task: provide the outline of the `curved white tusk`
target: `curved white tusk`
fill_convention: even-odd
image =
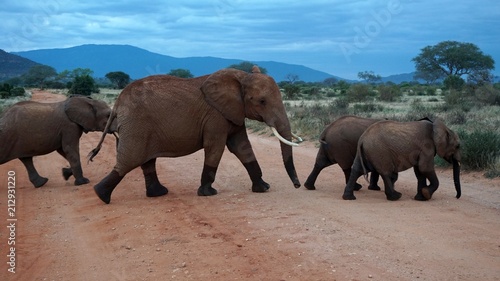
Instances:
[[[293,133],[291,133],[294,138],[299,142],[303,142],[303,139],[297,135]]]
[[[270,127],[274,135],[282,142],[288,145],[293,146],[298,146],[298,144],[296,143],[291,142],[282,137],[274,127]]]

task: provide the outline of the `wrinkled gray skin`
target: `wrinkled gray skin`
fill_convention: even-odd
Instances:
[[[186,79],[165,75],[152,76],[135,81],[127,86],[118,97],[108,124],[113,120],[117,120],[120,140],[117,147],[117,162],[112,171],[94,187],[97,195],[105,203],[110,203],[112,191],[129,171],[140,166],[145,177],[146,193],[148,197],[160,196],[168,193],[168,189],[158,181],[155,164],[157,157],[178,157],[190,154],[201,149],[205,150],[205,157],[198,195],[203,196],[215,195],[218,191],[212,187],[220,160],[226,146],[242,163],[250,176],[253,192],[266,192],[270,185],[262,180],[262,172],[254,154],[246,132],[245,118],[261,121],[274,128],[287,140],[291,140],[292,134],[278,86],[270,76],[259,73],[254,67],[254,73],[248,73],[234,69],[226,69],[201,77]],[[299,187],[300,183],[297,177],[292,156],[292,147],[281,143],[282,155],[286,170],[295,187]],[[99,144],[89,155],[90,161],[98,153],[105,136],[104,134]]]
[[[356,154],[358,140],[363,133],[368,127],[382,119],[377,119],[363,118],[355,116],[343,116],[333,122],[326,127],[320,136],[320,147],[318,151],[315,163],[312,171],[304,184],[307,189],[311,190],[315,190],[315,183],[320,172],[325,168],[332,165],[337,164],[343,169],[346,184],[351,174],[351,167],[354,161]],[[376,172],[372,172],[368,189],[373,190],[381,190],[377,183],[379,177]],[[362,186],[356,182],[355,190],[359,190]]]
[[[87,184],[89,180],[83,176],[80,160],[79,149],[79,140],[83,132],[98,131],[103,131],[111,111],[110,107],[104,102],[84,97],[71,97],[64,101],[53,103],[41,103],[30,101],[19,102],[6,110],[0,118],[0,165],[16,158],[22,161],[27,170],[30,180],[35,187],[41,187],[49,180],[39,175],[33,164],[33,156],[42,155],[56,151],[68,161],[71,168],[63,168],[63,175],[66,180],[73,174],[75,178],[75,185]],[[116,129],[111,125],[111,130]]]
[[[359,139],[356,157],[353,164],[351,175],[344,191],[343,199],[348,200],[356,199],[353,192],[355,188],[355,182],[362,175],[372,171],[378,172],[384,181],[385,193],[388,200],[398,200],[402,194],[394,190],[394,184],[398,177],[398,173],[413,167],[417,180],[417,193],[414,200],[426,201],[430,199],[439,186],[439,182],[434,169],[434,158],[436,154],[453,165],[453,177],[457,193],[456,198],[461,197],[461,190],[459,177],[460,169],[460,142],[457,134],[450,130],[439,118],[433,122],[427,119],[411,122],[382,121],[378,122],[369,127]]]

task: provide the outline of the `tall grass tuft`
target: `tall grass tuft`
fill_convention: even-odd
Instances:
[[[500,135],[498,132],[491,130],[486,130],[477,128],[473,131],[469,132],[462,130],[458,131],[461,142],[462,165],[467,169],[476,170],[494,168],[500,156]]]

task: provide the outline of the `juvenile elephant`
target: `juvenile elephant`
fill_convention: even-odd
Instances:
[[[371,171],[377,171],[384,181],[385,193],[388,200],[398,200],[402,194],[394,190],[394,184],[398,176],[398,172],[406,170],[412,167],[417,178],[417,193],[414,200],[426,201],[430,199],[439,186],[439,182],[434,169],[434,158],[436,154],[447,161],[453,164],[453,175],[455,187],[457,193],[456,198],[460,198],[461,190],[459,177],[460,171],[460,143],[458,135],[447,127],[439,118],[431,122],[428,118],[419,121],[409,122],[383,121],[378,122],[369,127],[362,135],[359,140],[356,155],[349,180],[344,190],[343,199],[348,200],[356,199],[353,193],[356,181],[361,175]],[[426,185],[428,179],[430,184]]]
[[[289,122],[283,105],[279,88],[271,77],[260,73],[258,67],[254,67],[253,74],[234,69],[224,69],[209,75],[188,79],[184,79],[166,75],[151,76],[129,84],[118,97],[107,125],[116,118],[120,139],[117,149],[116,165],[110,173],[93,188],[100,199],[106,203],[110,203],[111,193],[127,173],[140,165],[145,179],[147,197],[161,196],[168,193],[168,189],[158,182],[155,164],[157,157],[177,157],[190,154],[203,148],[205,152],[205,158],[198,195],[203,196],[215,195],[217,191],[212,187],[220,160],[226,146],[242,163],[250,176],[253,192],[266,192],[270,185],[262,180],[262,173],[248,138],[244,121],[248,118],[264,122],[272,128],[276,135],[289,144],[281,143],[282,156],[286,170],[295,187],[300,187],[293,162],[291,142],[292,135]],[[105,137],[104,133],[97,147],[89,155],[90,161],[98,152]]]
[[[63,175],[66,180],[73,174],[75,178],[75,185],[87,184],[89,180],[83,176],[80,160],[79,149],[79,140],[83,132],[96,131],[103,131],[111,111],[110,107],[104,102],[84,97],[75,96],[60,102],[52,103],[42,103],[30,101],[20,102],[12,106],[4,112],[0,119],[0,165],[16,158],[20,159],[26,168],[31,182],[36,187],[41,187],[49,180],[39,175],[33,164],[33,156],[48,154],[56,150],[61,155],[68,160],[71,168],[63,168]],[[115,129],[110,125],[110,130]]]
[[[320,147],[318,151],[315,163],[312,171],[304,184],[307,189],[311,190],[315,190],[315,183],[320,172],[325,168],[334,164],[338,163],[345,175],[345,182],[347,182],[351,173],[351,167],[354,161],[356,154],[358,140],[363,133],[368,127],[382,119],[377,119],[363,118],[355,116],[343,116],[333,122],[326,127],[320,136]],[[376,172],[372,172],[370,182],[368,189],[373,190],[381,190],[377,183],[379,177]],[[356,182],[355,190],[359,190],[362,186]]]

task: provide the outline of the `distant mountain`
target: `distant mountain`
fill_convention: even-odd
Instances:
[[[169,72],[173,69],[187,69],[195,76],[199,76],[211,73],[233,64],[237,64],[243,61],[238,59],[227,59],[212,57],[197,57],[177,58],[150,52],[143,49],[128,45],[84,45],[75,47],[60,49],[46,49],[18,52],[12,53],[31,60],[54,67],[58,72],[65,70],[72,70],[76,68],[87,68],[92,69],[95,77],[104,77],[106,73],[114,71],[122,71],[130,75],[132,79],[136,79],[155,74],[165,74]],[[277,82],[285,80],[288,73],[298,75],[299,79],[308,82],[318,82],[331,77],[344,80],[344,79],[300,65],[296,65],[270,61],[255,61],[256,64],[267,69],[269,75],[273,77]]]
[[[12,78],[26,73],[33,66],[38,65],[38,63],[20,56],[13,54],[8,53],[0,49],[0,81]]]

